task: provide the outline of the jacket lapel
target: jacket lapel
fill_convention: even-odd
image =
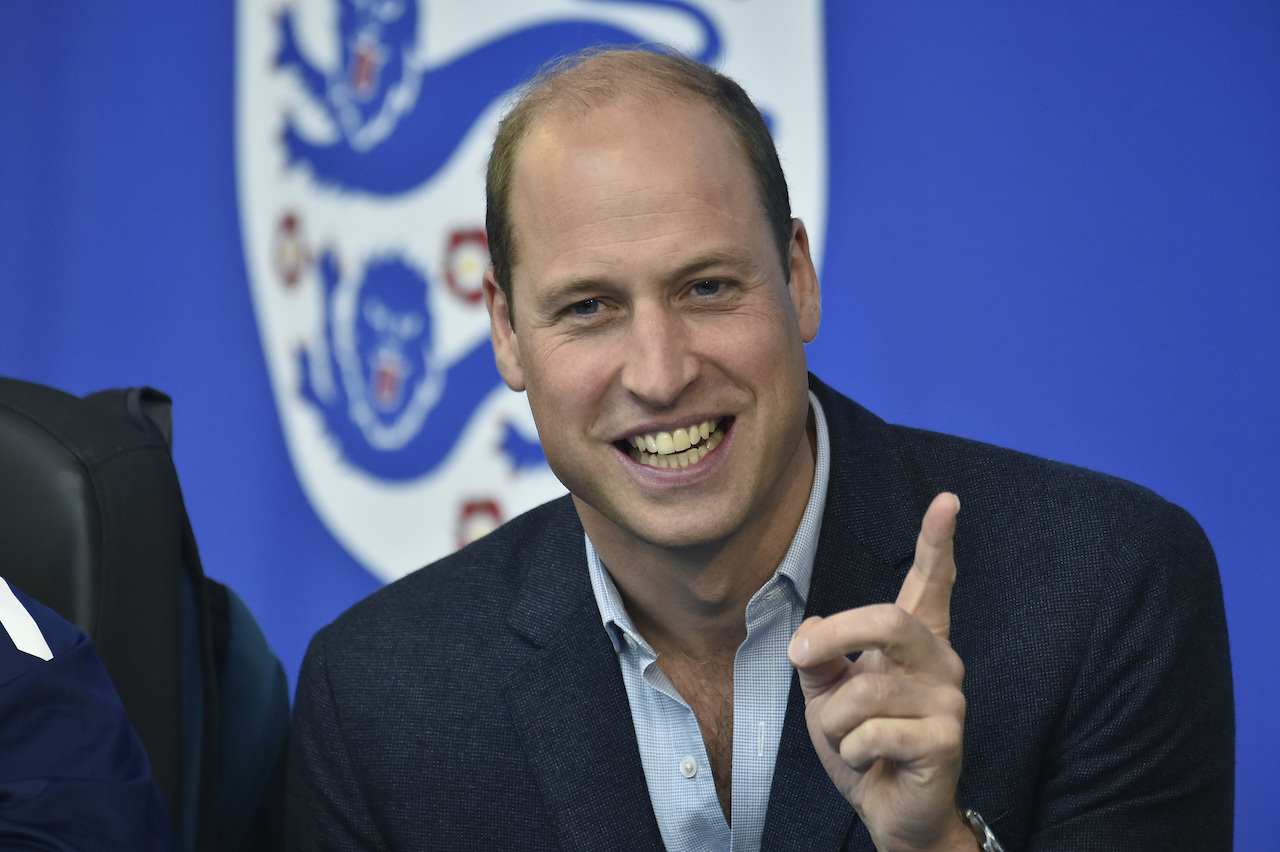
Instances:
[[[664,848],[650,801],[625,688],[614,648],[601,622],[587,575],[583,534],[570,500],[563,500],[564,510],[531,547],[525,578],[510,619],[511,625],[538,648],[529,662],[505,687],[506,702],[564,850],[660,849]]]
[[[538,648],[528,665],[506,686],[507,704],[565,850],[663,849],[647,789],[627,697],[613,646],[600,620],[586,572],[583,533],[571,501],[565,497],[556,516],[530,548],[523,585],[510,615],[511,626]],[[879,419],[810,376],[811,385],[823,404],[831,437],[831,463],[827,497],[806,614],[828,615],[853,607],[893,601],[911,560],[920,519],[932,495],[916,494],[911,473],[915,466]],[[793,675],[762,841],[764,850],[874,850],[868,834],[821,767],[806,730],[803,698]]]
[[[826,503],[805,615],[830,615],[850,608],[893,601],[910,565],[923,506],[917,506],[907,473],[912,460],[901,458],[884,422],[811,377],[811,385],[823,405],[830,433],[831,456]],[[815,753],[805,723],[804,702],[797,678],[793,675],[762,841],[762,850],[874,850],[873,843],[853,810],[831,782]]]

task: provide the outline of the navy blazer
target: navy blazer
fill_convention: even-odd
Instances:
[[[101,852],[174,852],[169,816],[142,743],[131,724],[118,692],[88,635],[48,607],[2,580],[8,600],[4,623],[0,623],[0,848],[11,850],[63,850],[92,849]]]
[[[1234,722],[1226,625],[1216,564],[1207,540],[1191,516],[1141,487],[1093,472],[953,437],[889,425],[811,377],[831,427],[831,476],[807,611],[818,615],[893,600],[911,562],[922,513],[936,492],[952,490],[963,499],[955,542],[958,578],[952,601],[952,642],[965,664],[966,722],[960,800],[982,812],[1007,849],[1229,849],[1232,836]],[[603,850],[661,849],[619,665],[594,601],[586,571],[583,531],[571,501],[564,497],[517,518],[474,544],[371,595],[316,634],[306,655],[297,690],[288,792],[289,845],[300,850],[518,849]],[[868,834],[820,766],[805,729],[802,698],[793,679],[762,840],[763,850],[873,850]]]

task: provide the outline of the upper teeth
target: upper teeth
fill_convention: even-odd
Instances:
[[[667,455],[684,451],[706,439],[713,433],[717,425],[715,421],[708,420],[687,428],[679,428],[671,432],[664,431],[634,436],[628,440],[638,450],[652,454]]]
[[[712,450],[716,447],[724,436],[724,432],[718,430],[718,423],[714,421],[705,421],[692,427],[676,429],[672,432],[660,432],[634,436],[627,440],[634,449],[630,456],[636,461],[645,465],[663,468],[685,468],[698,463]]]

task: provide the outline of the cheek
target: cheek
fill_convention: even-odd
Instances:
[[[592,390],[607,385],[616,369],[618,353],[606,340],[577,340],[565,337],[549,337],[542,340],[533,340],[523,359],[530,394],[548,397],[586,397]]]
[[[793,313],[787,308],[773,300],[763,304],[737,312],[723,328],[707,328],[699,336],[700,350],[745,381],[776,375],[791,375],[804,365],[803,343]]]
[[[561,426],[581,417],[590,409],[593,396],[602,382],[603,371],[584,353],[571,346],[539,346],[524,359],[525,392],[539,429]]]

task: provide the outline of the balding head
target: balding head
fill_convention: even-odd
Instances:
[[[769,225],[784,275],[788,273],[792,225],[787,186],[770,132],[758,109],[738,83],[700,63],[676,53],[634,49],[588,51],[563,59],[535,78],[501,124],[489,162],[486,185],[486,226],[494,277],[511,305],[511,276],[518,259],[511,210],[511,189],[520,147],[534,125],[549,114],[575,121],[589,121],[593,110],[627,97],[654,107],[671,98],[707,103],[725,123],[753,176],[762,208]]]

